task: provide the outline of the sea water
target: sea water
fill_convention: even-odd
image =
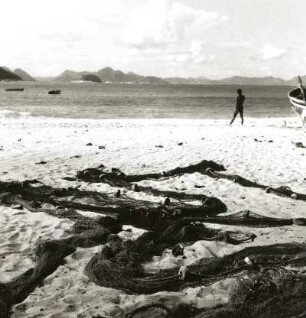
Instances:
[[[8,83],[0,82],[0,116],[18,116],[22,115],[59,117],[66,118],[92,118],[99,119],[122,118],[173,118],[196,119],[222,119],[231,118],[235,108],[235,99],[238,86],[222,85],[173,85],[125,84],[71,83],[47,82],[20,82]],[[287,95],[288,91],[293,88],[281,86],[242,86],[243,93],[246,97],[244,111],[246,117],[266,118],[273,117],[294,117]],[[4,88],[13,88],[15,87],[25,87],[24,92],[6,92]],[[54,89],[62,90],[60,95],[49,95],[47,92]]]

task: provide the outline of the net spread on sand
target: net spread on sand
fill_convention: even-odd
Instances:
[[[32,212],[44,212],[59,218],[67,218],[75,221],[70,237],[59,240],[37,242],[35,252],[36,266],[5,284],[0,284],[0,317],[9,317],[12,305],[21,302],[38,286],[64,262],[64,258],[74,252],[78,246],[85,248],[102,245],[101,251],[93,256],[84,269],[87,276],[97,285],[114,288],[137,294],[143,293],[148,294],[160,291],[177,291],[185,288],[206,285],[231,277],[237,278],[237,287],[228,305],[212,310],[200,310],[191,306],[180,304],[173,308],[168,308],[161,304],[140,307],[133,312],[127,313],[128,317],[267,317],[266,312],[271,317],[304,317],[306,310],[306,279],[304,274],[297,269],[306,265],[306,244],[282,244],[248,247],[238,252],[219,258],[214,257],[201,259],[189,266],[184,273],[178,268],[164,269],[149,274],[144,268],[144,264],[156,255],[161,255],[166,248],[172,248],[173,254],[180,255],[182,247],[178,244],[194,242],[200,240],[214,240],[236,245],[244,242],[256,240],[256,235],[248,231],[226,231],[207,227],[202,222],[255,227],[282,226],[296,224],[305,225],[305,220],[271,218],[257,214],[247,210],[224,216],[218,216],[227,210],[226,205],[217,198],[204,195],[159,190],[151,187],[141,186],[134,182],[151,179],[159,180],[189,173],[199,172],[213,178],[226,178],[244,186],[261,188],[272,194],[294,197],[305,201],[306,195],[293,192],[288,187],[272,188],[258,184],[238,176],[221,173],[225,168],[214,162],[205,160],[197,164],[160,173],[137,175],[127,175],[118,169],[106,169],[103,165],[78,172],[76,179],[88,182],[103,182],[115,187],[113,195],[92,191],[86,191],[71,187],[67,188],[55,188],[43,184],[36,180],[29,180],[22,182],[0,182],[0,204],[19,209],[26,209]],[[128,224],[148,230],[135,241],[123,241],[117,234],[122,230],[122,226]],[[162,204],[144,200],[137,200],[122,194],[118,187],[165,198]],[[102,215],[95,219],[84,216],[79,211],[90,211]],[[288,270],[288,265],[297,270]],[[249,258],[249,265],[244,259]],[[199,204],[190,203],[196,200]]]

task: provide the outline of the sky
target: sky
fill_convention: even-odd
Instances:
[[[233,76],[273,76],[288,79],[300,74],[306,74],[306,0],[300,0],[12,0],[6,1],[2,0],[1,7],[0,30],[1,47],[0,52],[0,65],[6,66],[12,69],[22,68],[34,76],[56,76],[67,69],[78,71],[96,71],[107,66],[126,72],[130,71],[143,75],[151,75],[163,77],[203,77],[218,79]]]

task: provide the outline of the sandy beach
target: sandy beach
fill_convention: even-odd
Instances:
[[[0,119],[0,178],[2,182],[31,180],[36,179],[46,185],[58,188],[77,187],[82,190],[95,191],[112,195],[116,189],[108,184],[87,182],[74,179],[78,171],[102,165],[118,168],[126,174],[141,174],[168,171],[177,167],[184,167],[205,160],[211,160],[224,166],[227,174],[236,174],[255,182],[273,187],[286,186],[297,193],[306,193],[306,147],[306,134],[297,118],[276,118],[262,119],[246,118],[244,127],[237,120],[231,128],[226,120],[88,120],[33,117],[24,114],[17,117],[8,113]],[[88,248],[79,248],[65,259],[65,264],[60,266],[20,303],[12,307],[12,317],[47,317],[51,318],[84,317],[121,317],[144,304],[161,303],[171,308],[180,302],[194,305],[200,309],[227,303],[236,282],[231,278],[213,284],[186,288],[177,292],[161,292],[144,295],[139,295],[96,285],[84,273],[84,268],[94,254],[101,249],[100,245]],[[216,197],[227,206],[227,215],[246,210],[268,217],[279,218],[294,218],[305,217],[306,202],[292,197],[282,197],[257,188],[244,187],[230,180],[213,178],[196,172],[162,180],[143,180],[138,185],[153,187],[160,190],[199,194]],[[42,212],[36,213],[0,205],[0,283],[6,283],[34,266],[33,249],[38,241],[55,240],[70,237],[74,220],[55,217]],[[213,229],[252,231],[256,236],[255,241],[234,245],[223,242],[199,240],[185,245],[184,257],[174,257],[170,249],[166,249],[161,255],[155,256],[145,264],[146,270],[151,271],[190,265],[202,258],[221,257],[251,246],[268,245],[279,243],[305,243],[306,230],[304,226],[292,225],[277,227],[252,228],[231,225],[206,224]],[[126,225],[118,235],[125,240],[134,240],[145,231]],[[124,195],[135,199],[162,202],[165,198],[127,190]],[[95,219],[99,217],[98,213],[82,211],[81,215]],[[66,181],[65,177],[70,177],[72,181]]]
[[[0,72],[0,318],[306,318],[306,47],[304,43],[306,24],[306,2],[302,0],[257,1],[253,0],[111,0],[68,0],[62,1],[12,0],[3,2],[0,23],[2,45]]]

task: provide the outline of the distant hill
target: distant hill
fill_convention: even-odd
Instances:
[[[56,81],[69,82],[78,80],[82,80],[81,79],[83,75],[91,74],[88,72],[79,72],[68,70],[65,71],[57,77],[55,79]]]
[[[168,82],[161,78],[152,76],[145,76],[139,75],[135,73],[129,72],[130,73],[125,73],[119,70],[114,70],[110,67],[106,67],[98,71],[97,74],[102,80],[103,82],[110,83],[135,83],[156,84],[168,84],[166,83]]]
[[[268,77],[249,77],[233,76],[233,77],[216,80],[212,80],[205,77],[189,78],[182,78],[178,77],[168,78],[164,79],[171,84],[194,84],[217,85],[271,85],[286,85],[287,83],[286,81],[280,78]]]
[[[68,70],[65,71],[57,77],[55,79],[56,81],[67,82],[80,81],[84,81],[101,82],[101,80],[96,74],[96,73],[89,72],[87,71],[79,72]]]
[[[27,81],[35,81],[35,79],[26,72],[23,70],[19,68],[18,68],[16,69],[15,69],[13,73],[19,76],[22,80]]]
[[[13,71],[9,68],[5,66],[2,66],[0,67],[7,71],[11,73],[13,73]]]
[[[296,86],[298,82],[296,77],[289,80],[284,80],[284,79],[271,76],[261,77],[253,77],[235,76],[218,80],[213,80],[203,76],[194,78],[190,77],[186,78],[182,77],[173,77],[163,78],[152,76],[144,76],[131,72],[125,73],[119,70],[115,70],[110,67],[106,67],[95,72],[90,72],[86,71],[82,72],[67,70],[54,79],[57,81],[70,82],[83,80],[83,75],[93,75],[97,76],[105,83],[114,83],[159,84],[187,84],[194,85],[198,84],[207,85],[235,85],[239,86],[248,85],[255,85],[278,86],[285,85],[292,86]],[[301,76],[303,82],[306,87],[306,75]]]
[[[123,82],[128,82],[128,76],[126,76],[126,74],[121,71],[116,71],[109,67],[107,67],[102,69],[97,72],[97,76],[100,78],[105,82],[110,82],[114,83]]]
[[[205,77],[189,78],[174,77],[164,79],[171,84],[193,84],[216,85],[237,85],[241,86],[246,85],[265,85],[269,86],[269,85],[273,86],[278,85],[296,85],[297,81],[296,78],[289,81],[280,78],[276,78],[271,76],[263,77],[251,77],[233,76],[233,77],[216,80],[212,80]],[[306,85],[306,75],[304,80]]]
[[[143,76],[133,73],[125,73],[119,70],[114,70],[110,67],[106,67],[96,72],[77,72],[69,70],[65,71],[54,79],[57,81],[69,82],[73,81],[84,80],[83,77],[87,75],[94,75],[98,77],[102,82],[109,83],[137,83],[160,84],[167,84],[167,81],[161,78],[152,76]]]
[[[84,81],[94,82],[99,83],[103,82],[102,81],[97,75],[91,74],[84,74],[86,75],[82,75],[81,79]]]
[[[169,78],[165,78],[166,81],[170,84],[208,84],[214,84],[217,82],[209,79],[204,77],[190,78],[175,77],[171,77]]]
[[[266,77],[247,77],[236,76],[232,77],[223,79],[217,81],[217,83],[221,84],[240,85],[285,85],[286,81],[280,78],[270,77],[272,76]]]
[[[11,72],[6,68],[4,67],[0,67],[0,81],[22,81],[22,78],[19,76]]]

